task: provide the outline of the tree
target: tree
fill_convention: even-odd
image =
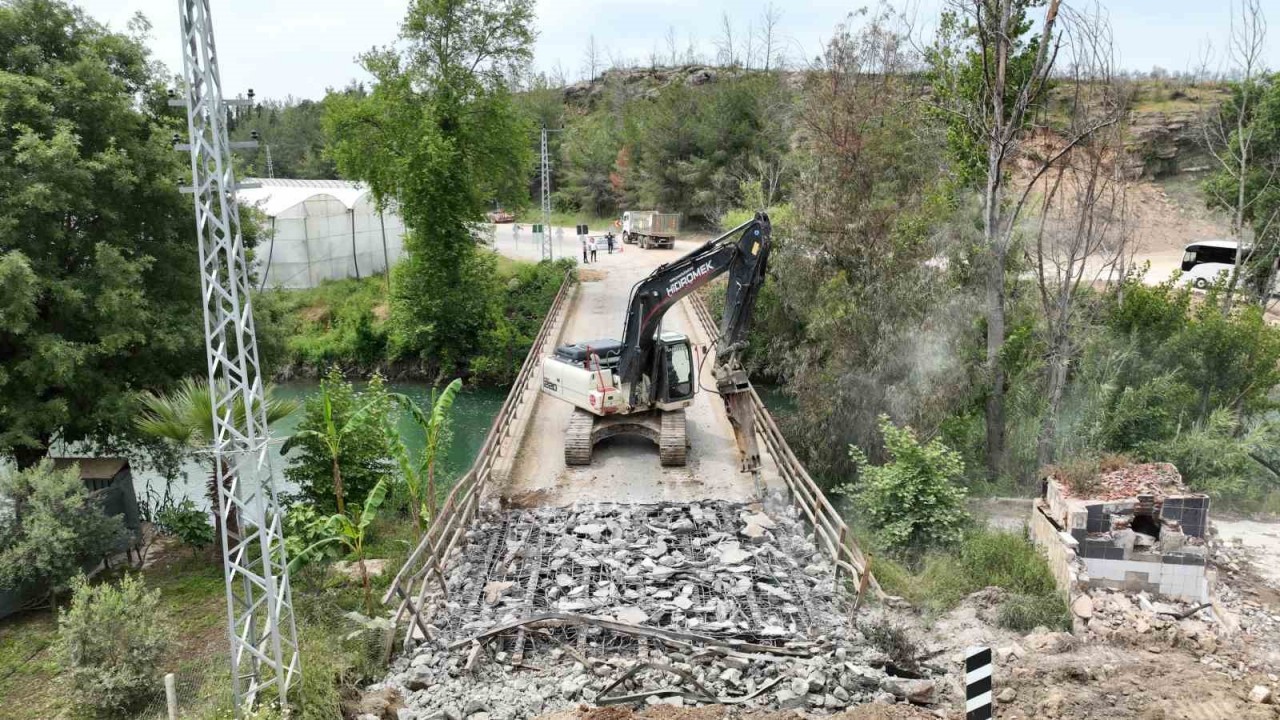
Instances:
[[[782,18],[782,12],[771,1],[762,13],[759,34],[759,39],[763,61],[763,71],[767,71],[785,68],[786,60],[782,40],[777,30]]]
[[[889,461],[881,466],[872,466],[865,454],[854,445],[848,449],[859,470],[857,484],[845,486],[844,492],[856,496],[861,510],[865,512],[878,538],[891,550],[918,554],[929,549],[943,547],[959,540],[969,518],[964,506],[967,492],[958,484],[964,473],[961,457],[937,439],[922,445],[910,428],[898,428],[885,416],[880,422]]]
[[[1204,188],[1209,205],[1229,212],[1231,236],[1240,244],[1239,260],[1229,275],[1227,287],[1221,296],[1223,313],[1230,312],[1242,270],[1260,275],[1254,283],[1254,297],[1265,303],[1275,277],[1275,264],[1280,252],[1280,90],[1276,76],[1267,74],[1263,62],[1266,45],[1266,23],[1261,0],[1240,0],[1239,5],[1231,2],[1232,20],[1228,49],[1233,79],[1230,100],[1208,110],[1202,124],[1205,144],[1219,169],[1205,182]]]
[[[141,435],[166,441],[189,452],[207,450],[213,446],[213,413],[210,387],[207,379],[185,378],[172,391],[144,393],[140,399],[141,409],[132,423]],[[275,397],[273,384],[264,386],[265,411],[268,424],[274,423],[292,414],[298,407],[298,402]],[[206,491],[214,526],[214,536],[220,545],[222,536],[220,522],[217,470],[211,459]],[[238,399],[233,410],[243,428],[245,421],[245,407],[242,399]],[[230,488],[234,478],[229,475],[220,479],[224,487]],[[234,533],[238,532],[238,524],[233,516],[228,529]]]
[[[597,77],[597,71],[600,65],[601,61],[600,53],[593,34],[589,38],[583,50],[583,74],[588,82],[594,83]]]
[[[391,450],[384,429],[390,421],[392,402],[381,377],[375,374],[363,392],[356,392],[335,367],[322,379],[319,392],[308,397],[304,405],[304,416],[295,433],[282,447],[282,453],[289,453],[295,448],[301,451],[291,458],[285,477],[299,486],[304,496],[324,509],[345,513],[347,501],[360,504],[376,484],[392,472]]]
[[[1006,308],[1008,263],[1019,218],[1036,181],[1060,158],[1098,129],[1114,124],[1119,116],[1099,118],[1098,124],[1078,128],[1046,155],[1033,160],[1035,166],[1021,193],[1009,193],[1009,169],[1020,151],[1035,110],[1043,103],[1063,38],[1060,0],[950,0],[950,9],[943,14],[937,37],[928,58],[934,83],[935,107],[949,122],[949,145],[961,184],[980,188],[986,284],[986,353],[987,397],[985,409],[987,472],[993,478],[1003,475],[1006,452],[1005,368],[1002,357],[1006,336]],[[1038,35],[1028,37],[1032,24],[1027,11],[1046,4]]]
[[[86,562],[104,557],[120,548],[127,536],[121,518],[105,515],[99,502],[85,487],[75,466],[56,471],[48,460],[31,467],[11,473],[0,474],[0,496],[10,504],[11,512],[0,513],[0,589],[42,588],[49,598],[66,588],[68,581],[80,572]]]
[[[835,477],[851,472],[846,446],[857,443],[875,459],[880,456],[878,418],[883,414],[931,433],[952,396],[951,334],[965,332],[969,319],[930,322],[930,315],[953,291],[942,292],[927,262],[938,254],[932,231],[947,219],[936,214],[944,165],[943,137],[930,122],[908,69],[915,61],[905,37],[894,29],[891,16],[881,14],[859,27],[841,26],[807,73],[795,120],[795,146],[787,162],[795,167],[790,212],[773,211],[775,244],[771,275],[756,311],[758,326],[770,328],[751,349],[784,379],[800,405],[789,430],[814,474]]]
[[[295,570],[307,561],[315,553],[329,545],[340,544],[356,557],[360,570],[365,602],[366,614],[372,616],[373,608],[370,579],[365,561],[364,549],[370,527],[375,520],[389,490],[387,481],[384,477],[375,484],[352,517],[340,512],[322,520],[312,528],[323,532],[326,536],[297,554],[290,562],[290,569]]]
[[[191,223],[191,203],[177,191],[185,161],[172,148],[171,135],[183,128],[167,105],[163,72],[150,58],[143,40],[148,25],[139,17],[125,34],[115,33],[59,0],[15,0],[0,6],[0,79],[5,99],[0,108],[0,452],[27,468],[45,454],[51,440],[129,443],[134,394],[140,389],[165,387],[203,364],[197,250]]]
[[[326,100],[325,128],[342,174],[366,181],[379,201],[395,200],[409,230],[406,240],[407,257],[392,274],[392,342],[394,351],[439,368],[451,368],[464,358],[494,320],[494,256],[478,252],[468,224],[482,221],[484,212],[493,201],[517,205],[526,200],[526,181],[532,168],[532,127],[512,103],[508,79],[521,75],[532,57],[533,0],[414,0],[402,25],[400,47],[372,51],[361,56],[362,66],[376,79],[367,97],[329,96]]]
[[[148,590],[140,576],[127,574],[116,584],[93,585],[81,575],[73,582],[71,603],[59,617],[55,653],[75,703],[99,714],[122,715],[160,692],[161,685],[160,664],[170,640],[168,626],[160,618],[160,593],[158,589]]]
[[[416,529],[420,535],[427,525],[435,519],[436,511],[437,488],[435,478],[436,461],[446,449],[450,438],[449,427],[449,414],[455,398],[461,387],[461,379],[454,379],[439,393],[433,388],[430,408],[426,411],[406,395],[396,393],[393,397],[399,406],[410,415],[424,435],[423,449],[415,461],[399,433],[388,425],[389,441],[397,461],[409,499],[409,510]]]
[[[1101,128],[1084,137],[1071,152],[1061,156],[1043,178],[1041,207],[1034,241],[1027,246],[1028,261],[1033,270],[1043,319],[1047,366],[1047,406],[1042,416],[1035,457],[1041,468],[1054,461],[1058,426],[1066,389],[1069,369],[1079,350],[1079,332],[1088,322],[1081,314],[1086,289],[1098,283],[1106,287],[1123,279],[1130,228],[1126,198],[1127,184],[1117,158],[1123,157],[1125,129],[1117,121],[1128,111],[1128,91],[1116,81],[1110,33],[1098,18],[1080,17],[1080,21],[1067,29],[1073,36],[1069,66],[1072,92],[1067,107],[1068,136],[1079,136],[1091,127]]]

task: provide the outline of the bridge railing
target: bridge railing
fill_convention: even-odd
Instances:
[[[870,570],[870,559],[858,547],[847,524],[793,452],[756,390],[752,386],[750,393],[757,435],[775,461],[779,474],[787,485],[793,502],[804,515],[813,529],[816,543],[826,551],[837,569],[837,585],[843,576],[848,579],[854,598],[851,610],[856,610],[864,594],[869,590],[879,599],[885,596]],[[719,336],[719,327],[712,317],[705,300],[700,294],[695,293],[687,299],[708,340]]]
[[[536,383],[538,364],[552,338],[552,331],[559,319],[575,281],[572,270],[567,272],[527,356],[470,469],[457,480],[420,541],[401,568],[382,599],[383,604],[389,604],[398,596],[399,604],[394,620],[395,627],[407,616],[411,623],[403,642],[407,650],[418,630],[424,638],[430,633],[423,612],[428,591],[434,583],[444,597],[447,593],[444,571],[448,558],[474,517],[505,440],[510,436],[519,417],[531,383]]]

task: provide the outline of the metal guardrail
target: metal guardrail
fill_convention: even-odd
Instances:
[[[870,560],[858,547],[846,523],[823,492],[812,479],[794,453],[753,386],[750,391],[756,432],[774,460],[780,475],[788,486],[793,502],[803,513],[814,530],[815,540],[825,547],[837,569],[837,584],[844,573],[856,587],[856,594],[851,611],[856,610],[865,591],[869,588],[878,599],[885,595],[869,570]],[[697,292],[686,298],[709,340],[719,336],[719,327],[714,321],[703,297]]]
[[[402,646],[407,650],[413,641],[415,625],[425,638],[429,632],[422,616],[426,596],[433,577],[443,595],[447,595],[444,570],[448,557],[475,515],[504,440],[510,436],[530,383],[534,381],[539,361],[575,281],[572,269],[567,273],[524,362],[477,455],[472,467],[456,482],[421,540],[400,570],[381,601],[387,605],[398,595],[400,603],[393,621],[397,628],[407,612],[411,622]]]

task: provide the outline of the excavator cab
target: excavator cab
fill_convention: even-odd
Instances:
[[[657,384],[656,405],[664,411],[676,410],[689,406],[696,391],[696,383],[695,370],[689,338],[681,333],[663,332],[658,338],[659,349],[655,354],[656,368],[651,376]]]

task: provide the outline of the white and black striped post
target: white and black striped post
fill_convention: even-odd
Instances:
[[[993,716],[992,678],[993,670],[992,652],[990,648],[978,646],[967,648],[965,656],[965,676],[966,720],[990,720]]]

